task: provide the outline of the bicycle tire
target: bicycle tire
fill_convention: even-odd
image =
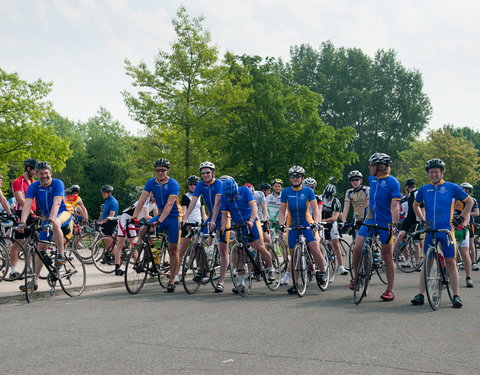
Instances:
[[[320,245],[320,251],[322,251],[326,263],[325,272],[325,282],[322,284],[320,284],[317,279],[316,282],[321,291],[325,291],[327,290],[329,285],[332,281],[334,279],[334,275],[332,279],[332,263],[331,265],[330,261],[336,262],[336,261],[332,259],[331,254],[329,254],[329,251],[326,246]],[[319,270],[316,264],[314,264],[314,272],[315,274],[317,270]],[[334,265],[333,265],[334,268],[336,266]]]
[[[296,243],[292,256],[292,272],[291,270],[293,285],[295,286],[296,294],[300,297],[304,296],[307,288],[308,282],[308,274],[306,256],[306,245],[302,243]]]
[[[160,257],[160,261],[158,265],[157,266],[158,275],[157,275],[160,286],[164,289],[166,289],[169,281],[169,276],[170,264],[168,251],[166,243],[162,241],[160,249],[161,253]]]
[[[193,244],[188,247],[183,259],[182,266],[182,283],[185,291],[189,294],[195,294],[202,283],[202,280],[208,275],[207,261],[204,249],[201,244]]]
[[[342,256],[342,263],[346,270],[350,271],[349,255],[350,251],[350,245],[347,241],[342,238],[339,239],[340,244],[340,248]]]
[[[81,256],[76,251],[72,249],[69,254],[65,254],[66,263],[60,267],[57,268],[58,280],[63,291],[70,297],[76,297],[81,295],[85,289],[86,281],[86,270],[84,262]]]
[[[91,256],[94,265],[100,272],[105,273],[113,273],[115,270],[115,261],[114,257],[113,250],[116,244],[116,238],[112,236],[102,236],[97,239],[92,247]],[[105,241],[109,239],[112,241]]]
[[[453,302],[453,293],[450,285],[449,278],[449,273],[448,268],[447,266],[443,267],[442,265],[441,269],[442,277],[442,284],[443,288],[447,290],[447,293],[451,302]]]
[[[93,264],[92,255],[92,249],[94,244],[97,239],[98,235],[94,233],[85,233],[75,238],[72,246],[82,258],[85,264]]]
[[[0,281],[2,281],[6,276],[10,267],[9,254],[8,250],[6,249],[4,245],[0,243]]]
[[[269,289],[273,291],[278,289],[280,285],[281,272],[280,267],[280,262],[274,249],[272,245],[268,243],[265,243],[265,246],[271,257],[272,261],[272,265],[274,269],[275,275],[275,280],[269,282],[267,275],[267,266],[266,262],[262,260],[263,275],[264,281],[266,285]]]
[[[426,294],[430,306],[433,310],[437,310],[441,301],[442,283],[442,279],[440,267],[440,262],[438,256],[437,249],[431,246],[427,251],[424,261],[424,278]]]
[[[372,252],[369,244],[364,244],[360,257],[356,276],[354,280],[354,288],[353,293],[354,302],[357,306],[368,293],[368,288],[371,276],[372,268]],[[364,247],[367,246],[367,249]]]
[[[289,250],[285,242],[282,238],[277,238],[273,246],[275,250],[275,252],[280,263],[280,269],[281,277],[283,276],[288,269],[288,260]]]
[[[35,295],[35,291],[34,286],[36,282],[36,278],[35,269],[36,269],[35,260],[36,259],[33,247],[28,246],[25,252],[25,266],[26,264],[24,276],[25,288],[25,297],[27,302],[30,303],[34,301]]]
[[[350,245],[350,246],[348,254],[348,268],[350,275],[351,279],[355,278],[354,277],[353,254],[353,250],[355,245],[355,241],[354,239]]]
[[[150,256],[147,251],[145,243],[140,242],[131,250],[127,257],[126,266],[124,277],[125,286],[128,293],[133,295],[139,293],[146,281],[149,271],[152,266]]]
[[[324,257],[327,264],[327,269],[329,281],[331,283],[334,281],[337,269],[338,269],[338,264],[336,255],[332,245],[330,243],[328,250],[326,246],[325,247]]]
[[[210,279],[211,285],[215,288],[217,284],[217,282],[220,277],[220,269],[221,265],[220,254],[219,249],[217,245],[214,245],[213,255],[212,258],[210,268]]]
[[[23,244],[17,240],[9,237],[3,237],[1,240],[8,253],[11,267],[11,250],[14,245],[18,245],[18,253],[17,260],[16,269],[19,274],[16,278],[11,278],[11,276],[5,277],[4,280],[8,282],[15,281],[23,278],[25,270],[25,252]]]
[[[250,261],[246,253],[246,246],[240,243],[236,243],[238,244],[233,245],[230,250],[229,265],[232,281],[234,286],[234,290],[242,297],[246,297],[250,293],[252,282],[252,278],[251,273],[249,269],[249,265]],[[244,272],[244,281],[243,288],[240,288],[242,284],[240,280],[240,276],[239,272]]]
[[[401,243],[397,249],[395,256],[395,262],[397,269],[404,273],[411,273],[417,271],[422,265],[421,254],[419,254],[419,262],[416,261],[415,254],[416,250],[415,249],[415,244],[413,240],[409,239],[407,242]],[[405,261],[409,261],[409,268],[400,260],[400,254],[401,256],[406,249],[407,255]],[[420,253],[421,253],[421,249],[419,249]]]

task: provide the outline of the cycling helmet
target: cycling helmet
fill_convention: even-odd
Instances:
[[[303,182],[303,185],[306,186],[311,186],[316,187],[317,185],[317,183],[315,179],[311,177],[307,177]]]
[[[227,179],[223,182],[222,187],[222,191],[225,196],[229,199],[232,199],[236,197],[238,193],[238,186],[234,179]]]
[[[72,195],[73,193],[71,189],[72,188],[69,188],[65,190],[65,195]]]
[[[105,186],[102,186],[100,191],[102,192],[109,193],[113,193],[114,188],[112,186],[108,185],[103,185]]]
[[[412,187],[416,186],[416,182],[414,178],[409,178],[404,181],[406,186],[408,187]]]
[[[266,190],[271,190],[271,185],[268,183],[264,183],[266,182],[262,183],[259,186],[259,187],[261,191]]]
[[[202,162],[199,166],[199,168],[200,172],[203,168],[210,168],[212,171],[215,170],[215,166],[212,162],[206,161]]]
[[[29,167],[32,169],[34,169],[37,163],[37,160],[29,158],[24,160],[23,163],[25,170]]]
[[[305,169],[303,167],[299,166],[292,166],[289,170],[289,176],[296,175],[301,175],[303,178],[305,175]]]
[[[271,181],[271,185],[273,185],[277,183],[283,186],[283,180],[280,179],[280,178],[276,178]]]
[[[352,170],[348,175],[348,179],[351,180],[353,178],[359,178],[363,179],[363,176],[361,172],[357,170]]]
[[[195,175],[189,175],[191,176],[187,177],[187,183],[190,184],[197,184],[199,181],[199,177]]]
[[[80,186],[78,185],[73,185],[68,189],[74,194],[79,194],[80,192]]]
[[[51,165],[47,162],[39,162],[35,165],[35,169],[38,170],[48,169],[48,170],[52,171]]]
[[[473,191],[473,186],[469,183],[465,182],[461,184],[460,183],[460,187],[462,187],[464,189],[468,189]]]
[[[163,158],[161,158],[154,161],[154,167],[166,167],[164,168],[169,169],[170,167],[170,163],[167,159]]]
[[[323,194],[326,198],[329,198],[335,195],[336,193],[336,189],[335,185],[331,184],[327,184],[324,189]]]
[[[372,164],[384,164],[388,166],[391,164],[392,160],[390,156],[384,153],[374,153],[369,159],[369,163]]]
[[[219,180],[223,182],[224,181],[227,179],[233,179],[233,177],[226,175],[221,175],[223,176],[219,177]]]
[[[248,188],[252,193],[255,191],[254,187],[250,182],[249,184],[248,182],[243,185]]]
[[[442,172],[445,168],[445,163],[440,159],[436,158],[434,159],[428,160],[425,165],[425,169],[427,172],[432,168],[438,168],[442,170]]]

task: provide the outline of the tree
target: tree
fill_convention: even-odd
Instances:
[[[365,164],[365,160],[374,152],[385,152],[395,158],[398,151],[405,150],[409,143],[415,139],[426,126],[431,115],[431,107],[428,97],[423,91],[423,84],[420,72],[406,69],[397,59],[396,54],[393,50],[379,50],[373,59],[366,55],[359,49],[336,48],[331,42],[324,42],[318,51],[307,45],[295,46],[291,48],[291,56],[286,68],[295,82],[305,85],[315,92],[322,94],[324,100],[319,107],[320,117],[328,124],[338,129],[348,126],[355,127],[356,137],[348,149],[359,154],[359,162],[354,168]]]
[[[426,140],[411,142],[408,149],[399,153],[402,160],[405,164],[401,168],[400,179],[411,177],[415,178],[419,186],[428,183],[428,179],[424,167],[426,161],[433,158],[439,158],[446,163],[445,179],[458,184],[464,182],[468,182],[474,185],[480,182],[480,174],[478,169],[480,161],[478,151],[472,142],[463,137],[453,136],[447,129],[439,129],[441,130],[430,131]]]
[[[223,66],[218,63],[218,49],[211,44],[210,34],[202,25],[203,17],[193,18],[189,17],[185,8],[181,7],[177,12],[177,18],[172,21],[176,34],[176,40],[171,46],[171,52],[160,51],[155,59],[154,70],[149,70],[145,61],[136,66],[125,59],[126,72],[133,80],[133,86],[138,88],[138,92],[134,94],[124,91],[124,99],[133,119],[147,126],[151,131],[152,135],[159,138],[159,148],[163,150],[163,155],[171,160],[173,165],[183,165],[182,175],[186,176],[198,162],[208,156],[208,151],[200,147],[204,132],[211,126],[222,121],[230,109],[244,102],[246,94],[243,84],[246,78],[240,74],[233,77],[228,65],[233,55],[226,53]]]
[[[346,147],[353,138],[353,128],[336,129],[325,124],[319,117],[318,109],[323,97],[304,86],[294,83],[286,83],[281,70],[281,64],[273,59],[268,59],[263,63],[259,56],[244,56],[237,58],[240,65],[238,69],[247,69],[251,77],[250,94],[245,105],[232,112],[227,123],[211,129],[214,134],[221,135],[216,140],[219,150],[220,165],[223,172],[238,177],[241,183],[247,179],[254,183],[267,181],[273,177],[287,178],[288,169],[295,164],[303,166],[309,175],[315,177],[319,183],[326,183],[330,176],[340,177],[345,165],[356,160],[355,153],[346,151]]]
[[[6,169],[6,164],[11,163],[13,168],[17,168],[25,158],[34,158],[50,162],[54,170],[62,170],[65,166],[65,162],[71,155],[68,142],[55,134],[55,131],[46,121],[52,111],[51,104],[45,99],[51,89],[51,83],[47,83],[40,80],[30,83],[23,80],[15,73],[10,74],[0,68],[0,169]]]

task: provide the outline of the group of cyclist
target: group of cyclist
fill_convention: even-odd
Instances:
[[[478,205],[471,195],[473,188],[468,182],[460,186],[443,180],[445,165],[439,158],[430,160],[424,165],[430,182],[417,190],[413,179],[405,180],[406,194],[402,197],[399,180],[390,175],[391,156],[376,152],[368,160],[369,173],[368,186],[363,185],[363,174],[356,170],[349,172],[348,177],[352,187],[346,191],[343,212],[333,182],[326,185],[322,195],[315,195],[316,180],[306,176],[305,169],[297,165],[289,169],[290,186],[285,188],[282,179],[275,179],[269,184],[263,182],[257,192],[250,183],[240,187],[233,177],[227,176],[216,178],[216,166],[207,160],[199,165],[200,178],[194,175],[187,178],[188,190],[180,201],[180,184],[169,176],[171,165],[167,159],[161,158],[154,162],[155,176],[147,181],[137,201],[117,218],[119,206],[113,195],[113,187],[106,185],[100,189],[105,201],[99,222],[104,234],[113,234],[116,228],[119,240],[114,249],[115,275],[122,276],[120,252],[127,238],[132,241],[146,232],[147,225],[138,230],[139,223],[156,224],[158,229],[167,233],[170,271],[167,292],[174,292],[182,258],[191,240],[187,236],[189,225],[204,223],[203,230],[209,233],[217,231],[219,236],[220,274],[214,292],[222,293],[229,261],[228,247],[230,234],[227,229],[234,225],[244,225],[244,235],[265,261],[269,280],[275,280],[275,269],[264,242],[270,242],[269,231],[273,227],[286,234],[289,249],[292,253],[300,235],[300,226],[317,269],[315,276],[319,285],[325,282],[326,261],[319,245],[319,230],[330,241],[337,257],[339,274],[347,275],[339,243],[340,230],[352,207],[355,236],[353,251],[353,276],[348,287],[353,290],[361,251],[367,236],[377,235],[381,243],[381,254],[386,270],[387,286],[380,298],[385,301],[394,301],[394,250],[409,232],[419,223],[432,229],[452,229],[452,218],[465,267],[467,287],[472,287],[471,270],[479,270],[472,253],[473,239],[473,217],[478,215]],[[24,161],[24,173],[12,183],[16,204],[14,213],[9,207],[4,196],[0,195],[0,202],[7,212],[19,218],[16,237],[21,241],[25,236],[25,229],[32,222],[37,203],[41,210],[44,229],[39,240],[47,240],[47,232],[52,233],[57,247],[56,265],[64,264],[64,236],[71,231],[74,215],[79,220],[88,221],[88,213],[79,195],[80,189],[76,184],[65,191],[63,182],[52,177],[52,170],[49,163],[28,159]],[[455,241],[448,241],[445,232],[436,237],[440,243],[450,274],[454,307],[462,307],[459,291]],[[424,303],[425,285],[421,276],[420,291],[411,301],[416,306]],[[11,276],[17,276],[16,263],[19,249],[11,249]],[[288,284],[291,273],[289,268],[282,277],[281,284]],[[243,287],[243,275],[239,274],[238,289]],[[288,293],[296,293],[295,286],[290,286]],[[427,233],[425,243],[432,241]],[[407,260],[403,266],[410,267]],[[458,215],[453,217],[454,208]]]

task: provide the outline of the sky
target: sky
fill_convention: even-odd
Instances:
[[[277,57],[288,61],[290,46],[307,43],[316,48],[329,39],[336,47],[359,48],[372,57],[378,49],[394,49],[400,62],[408,69],[421,71],[423,77],[424,91],[430,99],[434,111],[428,128],[438,128],[448,123],[457,126],[468,126],[480,131],[480,119],[475,108],[480,102],[480,77],[478,70],[480,59],[480,1],[408,0],[397,1],[383,0],[338,0],[334,1],[312,0],[113,0],[94,1],[90,0],[0,0],[0,67],[10,73],[16,72],[27,81],[40,79],[53,82],[53,88],[48,97],[57,112],[73,121],[85,121],[96,114],[100,106],[104,107],[133,133],[141,132],[142,126],[131,119],[123,102],[122,90],[130,90],[132,81],[125,73],[124,62],[126,57],[135,64],[143,60],[151,66],[159,50],[167,51],[175,36],[171,22],[180,6],[184,5],[191,16],[205,16],[204,26],[211,32],[212,41],[222,52]]]

